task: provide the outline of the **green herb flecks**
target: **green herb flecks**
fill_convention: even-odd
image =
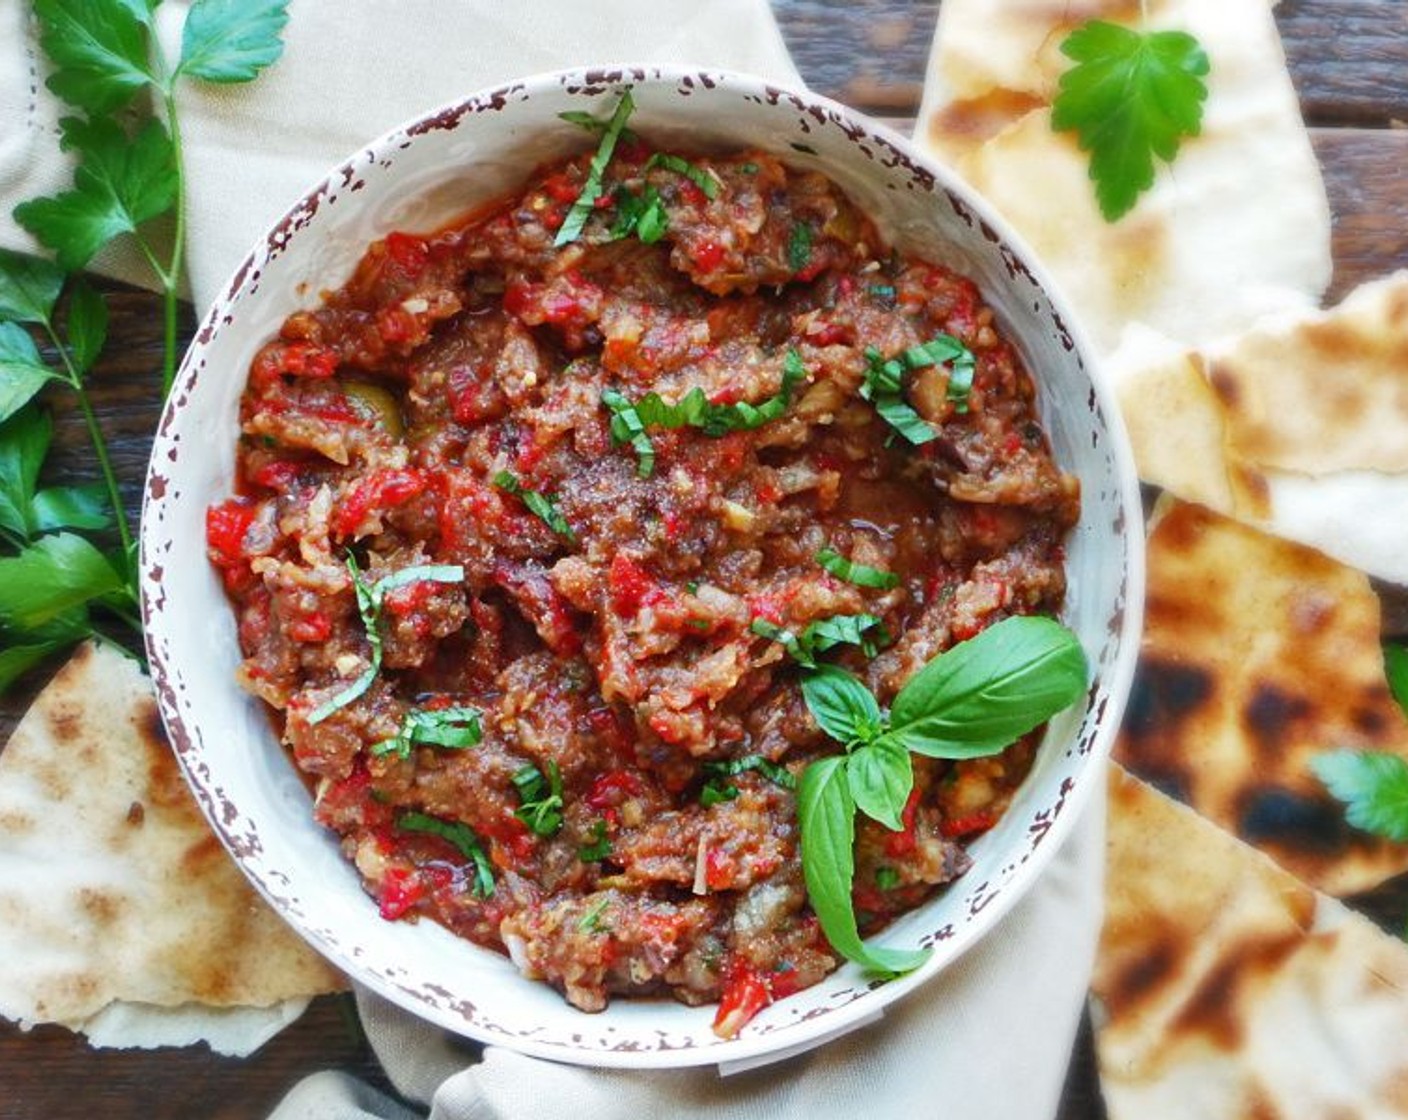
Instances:
[[[587,176],[580,193],[572,204],[554,240],[554,247],[561,247],[579,238],[603,190],[603,177],[617,143],[634,108],[634,102],[628,87],[622,94],[609,122],[603,131],[598,147],[589,165]]]
[[[701,388],[692,388],[678,403],[670,404],[653,391],[633,402],[618,390],[606,388],[600,398],[611,414],[610,433],[614,445],[630,444],[637,454],[637,474],[643,478],[650,477],[654,470],[655,451],[647,432],[650,427],[673,429],[692,427],[715,439],[734,431],[755,429],[782,416],[789,405],[794,388],[808,376],[805,366],[796,350],[789,350],[784,360],[781,384],[777,393],[758,404],[743,402],[728,404],[712,404]]]
[[[887,716],[864,683],[835,666],[823,666],[802,678],[802,691],[807,707],[823,731],[846,748],[844,753],[810,763],[802,776],[798,800],[803,871],[812,905],[832,946],[850,959],[881,973],[899,973],[918,967],[928,953],[880,949],[860,940],[851,895],[854,876],[854,817],[857,809],[894,831],[902,827],[901,815],[913,785],[911,753],[946,759],[981,757],[998,753],[1077,699],[1086,687],[1087,662],[1076,637],[1051,619],[1013,616],[930,660],[899,692]]]
[[[373,745],[370,749],[371,754],[378,757],[393,754],[403,760],[409,759],[414,745],[431,745],[449,749],[462,749],[476,746],[482,738],[481,712],[473,707],[456,706],[434,709],[411,708],[405,715],[396,735]]]
[[[838,615],[811,621],[799,635],[762,618],[754,619],[750,624],[750,631],[759,636],[779,643],[797,663],[807,668],[816,668],[818,656],[841,645],[858,646],[866,657],[874,657],[878,649],[876,639],[883,643],[889,640],[880,618],[868,614]]]
[[[602,920],[610,902],[610,896],[603,896],[590,906],[578,921],[578,929],[584,932],[597,932],[606,928]]]
[[[607,832],[606,822],[599,818],[594,825],[592,836],[592,840],[589,844],[579,847],[578,852],[579,859],[584,862],[598,862],[607,858],[611,853],[612,848]]]
[[[696,186],[709,199],[717,198],[718,182],[709,172],[678,156],[666,153],[656,152],[650,156],[645,165],[646,171],[658,166],[683,176]]]
[[[939,433],[908,404],[903,395],[904,375],[930,366],[947,364],[948,382],[945,397],[953,403],[955,412],[966,413],[977,361],[971,351],[957,339],[941,334],[926,342],[909,348],[897,357],[887,359],[872,346],[865,351],[868,365],[860,391],[862,397],[871,402],[884,420],[910,443],[917,446],[937,438]]]
[[[500,471],[493,476],[492,482],[498,488],[519,498],[528,509],[556,533],[570,542],[575,542],[576,538],[571,527],[555,505],[556,498],[525,487],[510,471]]]
[[[889,891],[894,889],[900,884],[901,878],[899,873],[895,868],[887,866],[881,866],[876,869],[874,876],[876,885],[880,890]]]
[[[1133,208],[1139,196],[1154,184],[1154,158],[1172,163],[1184,139],[1200,133],[1210,65],[1207,54],[1194,36],[1181,31],[1138,32],[1106,21],[1092,20],[1075,29],[1063,40],[1060,50],[1076,64],[1062,75],[1052,107],[1051,124],[1055,131],[1075,131],[1081,149],[1090,154],[1089,174],[1095,185],[1097,201],[1105,219],[1113,223]]]
[[[652,244],[660,240],[668,230],[669,220],[662,200],[655,187],[648,185],[637,195],[624,187],[618,188],[613,196],[616,217],[609,234],[614,241],[633,235],[643,243]]]
[[[511,780],[519,794],[522,803],[514,815],[536,835],[543,837],[554,836],[563,824],[563,786],[559,767],[555,761],[548,760],[546,776],[530,763],[514,773]]]
[[[701,769],[709,777],[700,791],[700,804],[706,808],[724,801],[737,799],[739,790],[729,779],[743,773],[751,771],[759,773],[774,784],[788,790],[796,790],[796,780],[790,771],[758,754],[751,754],[735,759],[705,763]]]
[[[458,565],[416,565],[401,569],[384,577],[373,585],[367,583],[353,556],[349,551],[346,562],[351,578],[359,612],[371,652],[368,666],[357,678],[309,714],[307,723],[316,725],[362,696],[371,686],[380,671],[382,656],[382,639],[380,629],[380,616],[385,595],[388,591],[422,581],[456,584],[464,581],[464,569]]]
[[[900,579],[897,574],[851,561],[827,546],[816,553],[815,560],[827,572],[846,582],[863,587],[875,589],[890,589],[899,585]]]
[[[813,232],[810,226],[804,222],[797,222],[792,226],[789,236],[787,248],[788,266],[793,273],[803,272],[811,262],[813,242]]]
[[[401,814],[396,818],[396,827],[399,831],[435,835],[451,844],[474,868],[474,884],[471,892],[477,897],[486,898],[493,894],[495,885],[492,865],[479,839],[470,827],[462,822],[448,821],[419,812],[409,811]]]

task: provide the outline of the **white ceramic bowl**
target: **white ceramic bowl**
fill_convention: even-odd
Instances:
[[[211,309],[186,357],[153,448],[141,535],[144,612],[152,670],[171,741],[210,822],[256,886],[299,932],[349,976],[417,1014],[455,1032],[543,1057],[607,1066],[668,1067],[780,1057],[846,1031],[940,972],[982,937],[1036,880],[1102,774],[1132,672],[1142,597],[1142,555],[1136,478],[1113,400],[1096,378],[1079,328],[1030,252],[979,198],[895,133],[820,97],[789,91],[740,74],[647,68],[563,73],[530,78],[440,109],[375,141],[332,172],[259,242]],[[1053,721],[1032,772],[999,825],[971,846],[972,870],[938,897],[893,924],[879,939],[884,944],[933,946],[928,964],[906,977],[878,984],[848,963],[824,982],[768,1008],[732,1041],[711,1034],[713,1008],[620,999],[596,1016],[576,1011],[548,986],[522,979],[506,958],[458,939],[434,923],[383,922],[331,835],[313,822],[308,795],[271,731],[264,710],[233,683],[239,656],[233,614],[204,552],[204,510],[231,492],[240,396],[252,358],[288,314],[346,279],[368,243],[395,229],[428,230],[521,184],[535,165],[582,150],[591,141],[557,115],[567,109],[604,114],[628,84],[638,105],[630,126],[653,141],[693,148],[758,146],[837,180],[900,249],[946,263],[975,279],[1037,379],[1041,413],[1059,462],[1082,479],[1083,512],[1068,549],[1070,588],[1064,621],[1079,634],[1094,675],[1084,703]]]

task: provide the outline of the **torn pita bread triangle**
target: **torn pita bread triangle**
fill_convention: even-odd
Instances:
[[[296,936],[254,892],[202,818],[165,740],[149,682],[134,663],[112,647],[84,644],[36,700],[0,754],[0,1014],[24,1027],[51,1021],[86,1033],[95,1044],[117,1046],[180,1045],[203,1039],[220,1052],[247,1054],[302,1011],[309,997],[346,986],[339,976]]]
[[[1310,889],[1264,856],[1117,767],[1111,770],[1106,915],[1092,986],[1101,1087],[1111,1118],[1214,1120],[1330,1120],[1337,1117],[1396,1117],[1408,1115],[1408,948],[1338,902]]]
[[[1071,134],[1052,131],[1050,108],[1061,73],[1071,64],[1059,51],[1065,35],[1090,18],[1136,25],[1141,6],[1124,0],[943,0],[914,140],[952,166],[992,202],[1029,242],[1071,299],[1102,355],[1115,351],[1127,322],[1141,322],[1189,347],[1237,332],[1273,309],[1317,305],[1331,277],[1329,209],[1319,168],[1305,130],[1268,1],[1166,0],[1148,3],[1148,28],[1189,31],[1205,47],[1212,67],[1201,135],[1185,141],[1172,168],[1164,168],[1130,214],[1116,223],[1105,222],[1097,207],[1085,159]]]

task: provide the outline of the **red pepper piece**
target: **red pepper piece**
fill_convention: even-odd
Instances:
[[[370,515],[384,512],[405,502],[423,492],[428,484],[425,475],[417,470],[388,468],[378,471],[359,482],[337,507],[332,522],[333,533],[342,538],[351,538]]]
[[[598,811],[603,811],[620,805],[623,801],[643,793],[644,788],[640,778],[634,773],[622,769],[601,774],[594,781],[585,799],[588,806]]]
[[[992,828],[998,818],[991,812],[985,810],[943,821],[940,826],[940,833],[947,838],[960,838],[982,833]]]
[[[917,843],[916,834],[916,821],[920,795],[918,788],[912,788],[901,815],[902,829],[898,832],[893,832],[885,837],[885,851],[888,856],[903,856],[914,851]]]
[[[735,957],[728,968],[724,988],[713,1025],[714,1033],[722,1038],[732,1038],[764,1008],[772,1002],[773,998],[767,979],[747,962]]]
[[[253,582],[253,573],[243,551],[244,542],[249,528],[256,516],[258,507],[247,499],[233,498],[206,509],[206,532],[208,557],[220,571],[227,590],[234,592],[243,589]]]

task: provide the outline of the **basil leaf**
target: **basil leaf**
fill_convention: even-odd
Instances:
[[[852,675],[834,666],[822,665],[802,679],[801,688],[808,708],[822,730],[832,738],[843,744],[871,742],[880,733],[883,719],[876,699],[866,686]]]
[[[811,621],[799,636],[761,617],[750,622],[750,632],[781,644],[798,664],[811,670],[817,666],[817,656],[839,645],[846,644],[858,646],[867,657],[874,657],[876,646],[867,635],[868,631],[879,628],[882,637],[887,638],[880,619],[874,615],[860,614],[856,615],[840,615]]]
[[[862,398],[874,404],[877,412],[884,420],[910,443],[917,446],[937,438],[939,433],[922,418],[904,399],[901,392],[904,366],[898,359],[885,359],[876,348],[870,347],[865,352],[869,364],[859,391]]]
[[[386,592],[418,582],[437,582],[451,584],[461,583],[464,579],[464,568],[459,565],[412,565],[383,577],[369,592],[371,604],[375,610],[379,611]],[[359,599],[366,590],[364,582],[358,585]]]
[[[902,688],[891,706],[891,736],[914,752],[940,758],[968,758],[996,753],[1073,702],[1085,689],[1088,671],[1084,653],[1075,635],[1050,618],[1019,616],[1005,619],[933,659]]]
[[[849,759],[841,755],[813,761],[802,774],[798,799],[802,865],[810,903],[830,944],[845,957],[877,972],[891,975],[909,971],[923,963],[929,955],[927,950],[899,950],[867,945],[859,936],[851,895],[854,877],[854,806],[847,773]]]
[[[736,786],[721,779],[707,781],[701,789],[699,797],[699,802],[702,807],[707,808],[719,803],[736,799],[739,795],[739,790]]]
[[[607,832],[606,821],[599,819],[595,822],[592,843],[578,848],[578,858],[584,862],[598,862],[607,858],[611,853],[612,848]]]
[[[435,745],[451,749],[462,749],[477,745],[482,738],[481,713],[473,707],[461,706],[430,710],[412,708],[404,715],[397,735],[373,745],[369,752],[374,756],[393,754],[403,760],[409,759],[413,746],[417,744]]]
[[[1338,750],[1314,757],[1310,764],[1315,773],[1335,797],[1346,804],[1346,820],[1355,827],[1400,843],[1408,843],[1408,761],[1397,755],[1381,751]]]
[[[214,83],[226,84],[250,81],[280,57],[283,51],[281,35],[288,20],[287,10],[288,0],[197,0],[191,6],[183,28],[181,54],[176,73]]]
[[[52,262],[0,248],[0,320],[45,324],[50,322],[53,309],[63,285],[65,273]]]
[[[647,161],[644,170],[648,171],[654,167],[659,166],[679,174],[690,180],[709,199],[717,198],[718,183],[709,173],[679,156],[656,151]]]
[[[814,558],[824,570],[842,580],[857,586],[880,589],[889,589],[899,585],[901,579],[897,574],[854,562],[849,560],[833,549],[826,547],[817,552]]]
[[[125,106],[142,87],[156,82],[148,60],[147,20],[143,20],[129,3],[114,3],[109,0],[34,0],[34,10],[40,24],[40,44],[53,64],[47,87],[64,100],[92,114],[104,114]]]
[[[398,831],[431,834],[446,840],[475,866],[475,881],[471,892],[479,898],[486,898],[493,894],[494,884],[492,866],[478,838],[471,828],[462,822],[447,821],[418,812],[410,811],[401,814],[396,821]]]
[[[586,180],[580,193],[570,208],[554,240],[554,247],[560,247],[573,241],[579,237],[603,190],[603,177],[617,142],[634,107],[634,102],[628,87],[623,93],[599,143],[598,148],[590,163]]]
[[[756,771],[773,783],[785,789],[792,790],[796,789],[796,780],[788,769],[757,754],[750,754],[739,758],[705,763],[702,768],[705,773],[727,776],[733,776],[750,771]]]
[[[0,321],[0,423],[4,423],[27,404],[49,380],[56,379],[56,375],[44,364],[28,332],[16,323]]]
[[[549,759],[546,776],[531,764],[521,767],[510,779],[518,791],[522,804],[513,814],[538,836],[549,837],[559,831],[563,823],[563,789],[560,770],[556,762]]]
[[[498,488],[520,498],[524,505],[550,528],[570,542],[575,542],[576,538],[571,527],[556,507],[554,497],[524,487],[514,475],[507,471],[500,471],[493,476],[492,482]]]
[[[904,746],[887,738],[882,737],[851,752],[847,768],[850,793],[857,807],[869,816],[894,832],[903,829],[901,815],[913,786],[913,773],[910,753]]]
[[[655,461],[655,453],[653,445],[645,431],[645,425],[636,408],[622,393],[614,389],[604,389],[599,398],[611,413],[610,433],[613,446],[628,442],[637,455],[637,476],[643,478],[649,478],[653,472]]]

